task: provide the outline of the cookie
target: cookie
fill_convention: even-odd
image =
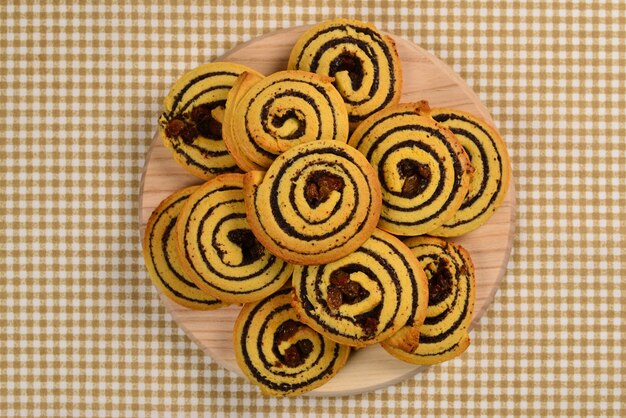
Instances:
[[[164,101],[165,110],[159,119],[158,125],[163,144],[170,150],[173,157],[181,166],[194,175],[206,180],[221,174],[240,171],[235,162],[228,152],[222,138],[222,125],[227,94],[241,73],[246,72],[261,75],[255,71],[243,65],[226,62],[215,62],[202,65],[186,73],[176,81]]]
[[[175,225],[181,209],[188,198],[197,188],[196,185],[175,192],[160,203],[150,216],[145,231],[143,242],[143,254],[148,273],[152,281],[162,293],[175,302],[188,308],[202,310],[211,310],[227,305],[203,291],[192,281],[188,279],[181,265],[176,245],[177,235]]]
[[[264,78],[244,73],[240,78],[228,97],[224,122],[224,142],[238,165],[243,171],[266,170],[277,156],[296,145],[311,141],[323,139],[347,142],[349,131],[347,110],[340,95],[331,83],[333,79],[302,71],[281,71]]]
[[[496,129],[491,126],[484,120],[469,113],[452,109],[441,109],[430,110],[430,116],[441,124],[449,128],[459,140],[469,156],[474,171],[467,196],[457,212],[441,226],[429,233],[433,235],[447,237],[455,237],[472,231],[484,224],[501,204],[505,197],[510,182],[511,172],[509,156],[504,142]]]
[[[255,238],[246,220],[243,192],[243,174],[224,174],[213,179],[198,188],[188,199],[182,209],[177,222],[178,246],[185,270],[200,288],[217,298],[232,303],[244,303],[259,300],[279,289],[290,278],[292,266],[269,253]]]
[[[251,228],[258,240],[273,254],[287,261],[298,264],[318,264],[334,261],[352,252],[368,239],[375,228],[379,218],[381,201],[380,186],[373,169],[361,153],[346,144],[336,141],[323,140],[310,142],[295,146],[278,157],[266,172],[253,171],[245,174],[244,185],[247,218]]]
[[[237,318],[234,326],[233,339],[236,361],[243,372],[264,394],[278,396],[293,396],[309,391],[322,385],[334,376],[345,364],[350,352],[350,348],[336,343],[324,337],[299,321],[294,310],[290,305],[291,289],[287,287],[257,302],[244,305]]]
[[[381,183],[383,203],[379,227],[396,235],[413,236],[425,234],[437,228],[453,216],[462,204],[469,189],[472,169],[468,157],[459,141],[452,132],[429,117],[420,115],[427,107],[426,102],[419,102],[392,106],[374,115],[362,123],[350,137],[349,144],[361,151],[377,171]]]
[[[428,287],[424,272],[413,253],[397,238],[380,230],[375,230],[371,237],[354,252],[332,263],[313,266],[295,266],[293,276],[293,306],[302,322],[331,339],[345,345],[363,347],[387,339],[407,324],[410,318],[423,318],[427,307]],[[397,339],[400,345],[412,348],[418,343],[419,328],[403,335],[404,342]]]
[[[428,307],[424,323],[420,329],[419,345],[413,350],[403,350],[385,340],[381,345],[391,354],[404,361],[415,364],[426,365],[440,363],[462,354],[469,345],[468,328],[471,322],[474,308],[476,289],[473,264],[468,252],[462,246],[433,237],[422,236],[408,239],[405,242],[422,265],[428,278]]]
[[[298,39],[291,52],[288,64],[289,69],[309,71],[326,76],[334,77],[334,84],[342,96],[348,109],[350,125],[352,129],[371,115],[399,101],[401,96],[402,78],[401,63],[393,40],[389,36],[381,34],[372,24],[348,19],[336,19],[317,24],[308,30]]]

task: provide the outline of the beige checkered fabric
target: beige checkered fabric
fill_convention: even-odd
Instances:
[[[626,274],[626,118],[626,7],[624,1],[550,1],[508,2],[420,1],[318,2],[306,0],[296,7],[277,1],[211,3],[149,2],[117,5],[110,1],[85,6],[68,1],[45,5],[20,3],[0,5],[0,87],[3,99],[0,182],[2,192],[0,245],[3,301],[0,305],[0,416],[214,416],[227,415],[294,416],[297,412],[344,416],[438,416],[445,415],[626,416],[624,354],[626,319],[622,283]],[[210,361],[170,319],[145,271],[140,252],[137,193],[144,159],[166,91],[184,70],[213,59],[244,40],[280,28],[311,23],[335,16],[358,17],[413,41],[443,59],[477,91],[505,137],[512,157],[517,193],[517,232],[509,268],[493,305],[472,333],[473,344],[461,358],[429,369],[399,384],[364,395],[336,398],[271,399],[260,396],[254,387]]]

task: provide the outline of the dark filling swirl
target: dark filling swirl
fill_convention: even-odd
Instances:
[[[275,306],[272,299],[292,293],[290,288],[285,288],[258,303],[246,319],[243,325],[239,343],[242,348],[242,353],[245,364],[255,379],[270,389],[286,392],[309,386],[319,379],[333,372],[337,360],[339,356],[340,344],[334,344],[332,355],[328,356],[329,347],[324,338],[319,338],[320,352],[318,357],[310,361],[310,369],[320,369],[317,374],[308,379],[295,379],[290,382],[277,382],[272,375],[288,377],[295,374],[288,369],[281,371],[275,370],[275,365],[268,361],[263,349],[263,336],[265,332],[276,333],[269,329],[268,325],[273,317],[287,310],[293,310],[290,304]],[[270,313],[262,322],[260,327],[252,327],[256,316],[265,311],[268,305],[272,306]],[[261,365],[252,363],[250,356],[250,350],[255,350],[261,361]],[[254,336],[256,341],[250,342],[250,334]]]
[[[464,137],[475,144],[479,151],[479,155],[475,158],[480,158],[484,171],[480,186],[480,190],[473,196],[465,200],[459,209],[464,209],[470,207],[483,197],[490,174],[489,158],[484,146],[473,133],[465,129],[454,127],[449,128],[455,135]],[[493,157],[497,162],[499,168],[499,172],[502,173],[504,168],[502,158],[499,152],[497,152],[498,148],[496,141],[484,128],[473,121],[461,115],[449,114],[438,114],[433,117],[436,121],[443,123],[452,120],[459,120],[470,124],[488,138],[491,145],[496,152]],[[469,223],[480,216],[491,207],[500,194],[502,184],[500,180],[496,191],[490,198],[488,203],[483,206],[483,210],[477,213],[470,219],[462,220],[445,226],[454,227],[465,223]]]
[[[194,240],[198,245],[202,264],[214,275],[224,280],[231,280],[241,281],[253,279],[264,273],[274,265],[278,260],[275,256],[270,256],[265,264],[258,269],[247,274],[236,277],[227,276],[215,268],[213,264],[208,258],[209,250],[204,247],[202,237],[205,223],[218,208],[224,205],[235,204],[239,204],[243,205],[243,199],[235,199],[215,203],[209,210],[202,214],[194,235]],[[235,233],[229,237],[239,242],[242,242],[243,261],[241,266],[245,266],[259,259],[265,252],[264,248],[257,242],[243,242],[247,233],[242,232],[241,234]],[[281,269],[275,275],[270,282],[260,284],[261,287],[249,288],[245,290],[228,290],[220,288],[213,283],[203,280],[207,285],[221,291],[231,293],[242,294],[253,293],[273,283],[280,278],[282,273],[287,267],[288,263],[282,263]],[[241,187],[231,186],[223,186],[223,187],[213,190],[206,194],[196,201],[192,207],[192,212],[196,212],[198,206],[207,200],[211,201],[213,195],[222,191],[237,190],[241,190]],[[185,256],[189,264],[201,278],[202,275],[195,266],[194,263],[187,250],[189,243],[189,218],[185,226],[184,246],[185,250]],[[244,213],[231,213],[220,220],[216,226],[216,231],[220,225],[230,219],[246,217]],[[212,245],[219,255],[218,245],[215,242],[215,237],[212,237]]]
[[[380,106],[364,115],[348,115],[351,123],[360,122],[372,114],[388,105],[395,95],[394,87],[396,80],[393,53],[381,35],[372,29],[350,25],[337,25],[325,29],[318,32],[305,43],[296,61],[296,69],[301,67],[300,63],[304,54],[312,54],[311,65],[307,68],[301,68],[312,72],[317,72],[322,56],[330,49],[341,49],[341,45],[355,45],[368,57],[372,66],[372,75],[373,82],[367,96],[371,98],[377,96],[379,90],[380,66],[380,60],[385,60],[388,64],[389,72],[385,75],[390,81],[390,89],[384,93],[385,97]],[[365,75],[364,65],[358,58],[344,49],[341,53],[336,56],[331,63],[329,75],[333,75],[340,71],[348,71],[353,89],[359,88]],[[366,37],[369,42],[350,36],[339,36],[329,40],[313,52],[309,51],[310,46],[319,37],[329,32],[338,31],[346,33],[348,28]],[[352,105],[360,105],[372,99],[367,99],[359,101],[352,101],[344,97],[345,101]],[[383,56],[378,56],[371,44],[376,44],[383,51]]]
[[[328,287],[335,286],[341,294],[341,303],[355,303],[368,296],[360,285],[344,292],[341,288],[349,282],[345,276],[358,271],[363,272],[378,286],[384,298],[394,298],[394,308],[388,323],[380,324],[380,315],[383,304],[379,304],[371,311],[352,317],[341,316],[333,306],[339,305],[339,300],[333,301],[324,299],[322,289],[324,270],[324,266],[303,266],[301,272],[302,276],[298,290],[300,300],[307,315],[325,328],[328,332],[349,338],[352,337],[337,329],[322,319],[321,315],[316,313],[315,305],[327,306],[327,314],[333,317],[344,319],[360,327],[365,331],[365,335],[360,339],[369,340],[374,332],[382,333],[393,326],[393,322],[399,312],[400,304],[404,292],[411,292],[413,302],[411,317],[413,317],[418,306],[418,297],[417,280],[409,262],[400,251],[388,242],[373,235],[370,239],[378,245],[382,245],[384,249],[379,252],[365,247],[358,248],[357,252],[361,252],[381,267],[385,272],[384,277],[377,276],[369,267],[360,264],[352,263],[344,266],[331,274],[331,280]],[[411,285],[410,289],[403,288],[397,275],[396,263],[402,263],[408,274]],[[381,280],[389,280],[396,291],[383,293]],[[313,294],[308,293],[306,285],[312,281],[316,283]],[[393,257],[388,257],[390,252]]]
[[[188,199],[188,194],[177,199],[164,209],[158,216],[151,231],[149,239],[149,251],[151,262],[154,267],[160,283],[174,295],[179,298],[193,302],[208,305],[214,305],[221,302],[215,299],[200,299],[192,298],[174,289],[164,278],[162,274],[157,267],[157,261],[155,258],[155,245],[160,245],[161,250],[164,254],[168,254],[168,241],[177,221],[177,217],[171,218],[166,227],[160,243],[156,243],[155,236],[156,226],[160,224],[165,214],[176,209],[177,205],[181,205]],[[197,289],[197,286],[182,275],[172,264],[170,260],[166,256],[165,260],[168,270],[179,280],[190,288]]]
[[[283,164],[271,181],[269,203],[272,216],[279,227],[288,235],[305,241],[318,240],[322,240],[333,236],[346,228],[348,221],[338,225],[329,232],[322,234],[314,234],[316,233],[305,234],[293,228],[284,216],[281,209],[284,204],[293,204],[293,199],[289,202],[279,202],[278,197],[278,190],[281,182],[289,181],[293,183],[293,179],[285,179],[285,173],[291,164]],[[358,172],[354,173],[349,170],[340,163],[333,166],[342,169],[346,174],[345,178],[350,182],[354,190],[354,199],[355,203],[347,217],[347,220],[353,218],[359,205],[366,204],[369,212],[373,204],[371,193],[369,195],[369,199],[366,203],[362,202],[362,198],[353,175],[359,175],[366,179],[365,172],[355,162],[351,156],[338,148],[327,148],[315,149],[302,152],[297,158],[305,158],[310,155],[317,155],[316,161],[323,161],[323,154],[331,154],[340,157],[358,168]],[[265,215],[260,211],[260,207],[265,205],[265,202],[260,202],[257,194],[254,201],[255,216],[260,220]],[[330,251],[344,244],[343,242],[339,242],[334,246],[330,246],[324,249],[320,249],[320,254]],[[356,235],[362,230],[366,223],[364,220],[356,228],[352,236]],[[280,243],[275,241],[276,245],[282,248],[286,247]],[[314,163],[316,164],[323,165],[323,163]]]
[[[451,250],[455,252],[455,257],[451,258],[442,258],[439,249],[435,249],[432,253],[422,254],[418,258],[420,261],[429,259],[434,260],[439,260],[436,266],[434,266],[435,273],[429,282],[429,292],[431,288],[431,280],[434,293],[432,303],[429,295],[429,306],[440,302],[453,294],[453,297],[448,308],[438,315],[434,316],[427,316],[424,323],[427,325],[434,325],[442,321],[450,314],[460,309],[460,313],[456,321],[448,328],[439,334],[427,336],[422,334],[420,337],[420,343],[431,344],[437,343],[444,340],[458,329],[466,318],[469,312],[470,304],[471,280],[467,268],[461,260],[460,264],[456,257],[463,259],[452,247],[448,246]],[[467,290],[466,294],[461,294],[461,286],[464,286]],[[452,274],[452,269],[456,272],[454,276]]]
[[[281,92],[276,94],[266,99],[262,91],[250,101],[244,117],[246,121],[252,121],[254,117],[258,117],[262,127],[266,133],[272,132],[268,125],[270,122],[274,127],[281,126],[285,123],[287,119],[294,118],[298,119],[298,127],[295,132],[282,139],[296,139],[300,137],[304,134],[307,122],[303,115],[296,109],[288,109],[281,115],[270,115],[270,111],[275,101],[285,97],[296,97],[304,101],[314,110],[317,123],[322,123],[322,111],[319,104],[309,95],[301,91],[294,88],[286,88]],[[266,89],[282,84],[289,87],[289,83],[302,84],[312,87],[322,96],[329,109],[331,109],[332,121],[332,138],[337,138],[338,124],[337,116],[333,110],[332,101],[330,97],[323,87],[313,82],[302,80],[288,78],[275,81],[267,86]],[[278,154],[266,149],[257,143],[248,123],[246,122],[246,136],[254,148],[257,153],[271,159],[275,159]],[[250,109],[257,100],[265,100],[262,105],[260,115],[254,115],[250,114]],[[319,129],[315,140],[321,139],[322,129]]]

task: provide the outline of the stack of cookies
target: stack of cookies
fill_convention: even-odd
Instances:
[[[333,377],[347,361],[351,349],[378,344],[397,359],[415,364],[437,364],[459,355],[469,346],[468,328],[472,318],[476,289],[473,264],[469,252],[449,239],[467,233],[483,225],[503,200],[508,187],[510,166],[506,149],[497,131],[475,115],[452,109],[430,108],[427,102],[401,103],[402,68],[393,40],[368,23],[338,18],[315,26],[306,31],[292,48],[287,70],[265,76],[240,64],[218,62],[202,65],[179,78],[165,100],[165,111],[159,119],[159,133],[177,162],[206,183],[175,192],[156,208],[147,224],[143,252],[151,278],[165,295],[187,308],[211,310],[231,304],[243,304],[233,330],[234,351],[241,370],[266,394],[290,396],[312,390]]]

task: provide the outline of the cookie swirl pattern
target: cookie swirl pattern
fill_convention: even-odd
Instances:
[[[245,175],[244,184],[247,218],[256,237],[270,252],[283,259],[298,264],[317,264],[329,262],[345,256],[360,246],[371,235],[379,219],[381,202],[380,185],[373,169],[364,157],[356,149],[337,141],[313,141],[292,148],[277,158],[267,172],[253,171]]]
[[[363,153],[377,171],[382,187],[383,204],[379,227],[396,235],[413,236],[427,233],[438,227],[453,216],[461,205],[468,191],[472,168],[467,155],[457,138],[446,128],[440,125],[431,118],[419,115],[427,105],[422,102],[394,106],[377,113],[362,123],[352,135],[348,143]]]
[[[203,291],[192,281],[188,279],[180,261],[177,249],[177,233],[175,227],[180,211],[190,195],[196,190],[198,186],[193,186],[177,191],[161,202],[151,215],[147,224],[143,241],[143,255],[149,275],[152,281],[162,293],[175,302],[188,308],[200,310],[211,310],[227,305]]]
[[[248,73],[242,75],[229,95],[225,115],[224,141],[239,167],[244,171],[265,170],[278,155],[296,145],[311,141],[323,139],[347,142],[349,130],[347,111],[340,95],[331,83],[332,78],[302,71],[281,71],[264,78]]]
[[[428,299],[428,287],[424,272],[413,254],[400,240],[381,230],[376,230],[370,238],[354,252],[343,258],[329,264],[312,266],[295,266],[292,283],[294,290],[293,305],[302,321],[318,332],[342,344],[358,347],[367,346],[386,339],[397,332],[411,318],[424,318]],[[398,344],[412,348],[416,346],[420,329],[412,328]]]
[[[341,94],[348,108],[350,124],[352,129],[372,114],[399,101],[401,94],[402,79],[401,66],[394,42],[389,36],[383,35],[371,24],[347,19],[337,19],[318,24],[306,31],[298,40],[291,51],[288,68],[309,71],[335,78],[334,84]]]
[[[244,72],[252,73],[262,77],[259,73],[243,65],[225,62],[215,62],[202,65],[186,73],[176,81],[164,101],[165,110],[159,119],[158,125],[160,136],[164,144],[170,151],[175,160],[183,167],[194,175],[207,180],[221,174],[240,171],[227,149],[222,139],[222,125],[227,95],[237,79]]]
[[[345,365],[351,348],[339,344],[325,337],[298,321],[295,310],[291,306],[291,289],[287,287],[258,302],[244,305],[235,323],[233,337],[236,360],[243,373],[265,394],[279,396],[294,396],[311,390],[322,385],[334,376]]]
[[[505,143],[497,131],[485,121],[469,113],[451,109],[432,109],[430,114],[436,121],[450,129],[459,140],[469,156],[474,171],[467,196],[458,210],[451,218],[438,228],[430,232],[431,235],[450,237],[458,236],[472,231],[484,224],[501,204],[505,197],[509,185],[511,173],[510,162]]]
[[[200,288],[219,299],[233,303],[244,303],[258,300],[282,287],[291,275],[292,266],[269,253],[255,238],[246,220],[243,192],[243,174],[226,174],[214,178],[198,188],[189,198],[182,209],[177,223],[178,245],[185,270]]]
[[[429,297],[428,306],[424,323],[420,330],[419,344],[415,350],[403,350],[385,341],[381,344],[389,353],[402,360],[410,363],[427,365],[440,363],[460,355],[467,349],[470,341],[468,331],[472,318],[475,300],[475,289],[474,266],[468,253],[462,246],[433,237],[422,236],[408,239],[406,243],[422,265],[428,278]]]

